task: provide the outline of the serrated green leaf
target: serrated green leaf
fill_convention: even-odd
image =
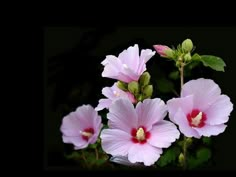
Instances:
[[[223,71],[224,73],[224,68],[226,65],[224,61],[219,57],[208,55],[202,55],[201,58],[201,60],[204,66],[209,67],[217,71]]]
[[[158,88],[160,92],[164,93],[168,93],[173,91],[174,87],[174,86],[173,82],[170,81],[164,78],[157,80],[157,88]]]
[[[196,157],[195,158],[192,156],[191,155],[188,159],[188,168],[191,169],[195,168],[199,166],[208,161],[211,157],[211,150],[207,148],[203,148],[199,149],[196,153]]]
[[[158,165],[161,167],[163,167],[169,164],[170,163],[174,162],[179,155],[180,153],[180,149],[177,147],[173,147],[168,149],[161,155],[161,156],[157,162],[157,166]]]

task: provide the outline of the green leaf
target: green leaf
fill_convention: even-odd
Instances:
[[[204,66],[209,67],[217,71],[223,71],[224,73],[224,68],[226,65],[224,61],[219,57],[208,55],[202,55],[201,58],[201,60]]]
[[[73,151],[72,154],[66,155],[65,156],[66,159],[78,159],[82,156],[81,155],[79,152],[75,151]]]
[[[189,156],[188,161],[188,168],[191,169],[195,168],[199,166],[208,161],[211,157],[211,150],[208,148],[202,148],[198,150],[196,154],[196,155],[195,159],[193,156]]]
[[[203,143],[207,145],[211,145],[211,138],[209,137],[203,137],[202,139]]]
[[[174,87],[174,86],[173,82],[170,81],[164,78],[160,78],[162,79],[157,80],[157,87],[160,92],[164,93],[168,93],[173,91]]]
[[[158,165],[161,167],[163,167],[175,161],[177,157],[178,157],[180,153],[180,149],[177,147],[172,147],[168,149],[161,155],[161,156],[157,162],[157,166]]]
[[[178,71],[174,71],[169,74],[169,78],[175,80],[179,79],[180,75],[179,71],[177,70]]]
[[[201,56],[199,54],[195,53],[192,57],[192,60],[196,60],[197,61],[201,60]]]

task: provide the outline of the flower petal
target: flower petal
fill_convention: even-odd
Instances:
[[[120,98],[116,100],[115,100],[110,107],[109,112],[107,115],[108,120],[109,118],[108,124],[110,128],[115,128],[120,129],[128,133],[130,133],[132,129],[133,128],[137,128],[137,123],[138,119],[133,105],[129,99],[127,98]]]
[[[183,109],[178,109],[177,113],[175,114],[174,118],[173,118],[176,123],[177,124],[178,124],[180,132],[182,132],[185,136],[190,137],[200,138],[200,137],[196,130],[191,127],[188,122],[186,116],[182,110]]]
[[[69,136],[76,136],[80,135],[81,125],[79,120],[75,113],[76,112],[73,112],[63,118],[61,128],[60,126],[60,131],[64,134],[62,135]]]
[[[64,143],[70,143],[74,145],[76,149],[82,149],[88,146],[89,142],[83,139],[81,135],[68,137],[69,136],[64,136],[63,134],[62,138]]]
[[[151,57],[155,55],[156,52],[149,49],[145,49],[147,50],[142,50],[141,52],[139,65],[137,73],[142,74],[146,69],[146,63]]]
[[[105,108],[109,108],[112,103],[112,100],[108,99],[101,99],[100,98],[99,103],[95,109],[97,111],[103,110]]]
[[[132,145],[133,144],[131,140],[131,138],[132,138],[130,134],[118,129],[104,129],[103,131],[102,129],[101,135],[102,147],[105,152],[114,156],[126,156],[128,153],[129,149]]]
[[[201,136],[205,136],[209,137],[213,135],[215,135],[215,136],[219,134],[224,132],[226,127],[228,126],[224,124],[216,125],[206,125],[208,124],[204,125],[203,127],[199,128],[194,128],[199,134]]]
[[[233,109],[233,104],[231,102],[229,97],[225,95],[220,95],[217,99],[205,112],[207,116],[207,118],[206,123],[212,125],[222,124],[227,122],[230,114]]]
[[[151,135],[149,140],[148,138],[148,143],[159,148],[166,148],[170,146],[172,142],[179,138],[180,134],[180,133],[177,128],[174,124],[168,121],[162,120],[153,126],[151,132],[150,130]]]
[[[181,108],[181,109],[184,113],[186,115],[192,111],[193,107],[193,97],[194,99],[193,95],[191,95],[181,98],[174,98],[170,100],[167,101],[167,106],[169,114],[169,117],[172,122],[174,122],[174,119],[173,119],[179,108]]]
[[[221,91],[219,87],[213,80],[209,79],[199,78],[201,79],[193,80],[192,80],[184,84],[181,93],[181,97],[184,97],[190,95],[194,95],[194,108],[199,110],[204,111],[215,101],[219,95],[220,97]]]
[[[130,148],[128,154],[128,160],[133,163],[139,162],[143,162],[145,166],[149,166],[154,164],[159,158],[162,153],[162,149],[154,147],[147,143],[143,144],[139,144],[133,144]]]
[[[153,99],[146,99],[142,102],[139,102],[136,107],[136,111],[138,116],[138,126],[145,126],[148,132],[152,127],[152,125],[161,120],[163,120],[167,113],[167,108],[165,104],[161,99],[157,98]]]
[[[134,44],[136,45],[130,47],[126,50],[125,50],[119,54],[118,58],[121,60],[122,64],[124,64],[128,66],[131,70],[136,71],[138,69],[139,63],[139,48],[137,44]]]

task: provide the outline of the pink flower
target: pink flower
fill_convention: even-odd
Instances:
[[[184,84],[181,94],[181,98],[174,98],[168,101],[167,104],[170,118],[174,123],[178,124],[180,130],[185,136],[190,137],[200,138],[202,136],[208,136],[217,135],[225,131],[226,126],[224,123],[228,121],[230,113],[233,109],[233,105],[230,101],[229,97],[225,95],[221,95],[221,91],[219,87],[213,80],[200,78],[196,80],[192,80]]]
[[[136,43],[133,47],[129,47],[126,51],[125,49],[122,53],[120,53],[118,57],[111,55],[106,56],[106,58],[102,63],[105,67],[104,66],[104,71],[102,72],[102,76],[122,81],[128,83],[132,81],[138,81],[139,78],[146,69],[146,63],[155,53],[156,52],[149,49],[143,50],[142,49],[140,57],[139,55],[139,49],[137,44]]]
[[[111,106],[107,115],[108,120],[109,129],[104,129],[101,133],[102,147],[105,152],[114,156],[121,156],[128,157],[128,159],[131,163],[142,162],[147,166],[154,164],[158,159],[162,153],[162,148],[167,148],[178,138],[180,134],[176,126],[172,123],[168,121],[163,120],[167,113],[167,108],[163,101],[158,98],[154,99],[146,99],[142,102],[139,102],[135,109],[131,102],[127,99],[120,98],[114,102]]]
[[[136,103],[137,102],[134,96],[134,95],[129,92],[126,92],[118,88],[116,84],[118,83],[114,83],[112,87],[106,87],[102,89],[102,94],[108,98],[106,99],[100,99],[99,102],[98,106],[94,109],[97,111],[101,110],[105,108],[107,108],[108,109],[112,103],[113,102],[117,99],[121,98],[125,98],[130,99],[130,100],[132,103]]]
[[[90,144],[94,144],[96,141],[102,127],[101,121],[101,117],[97,115],[99,114],[93,109],[93,107],[89,105],[85,105],[78,107],[76,111],[71,113],[63,118],[62,124],[60,128],[60,129],[63,134],[62,138],[64,143],[70,143],[74,145],[74,149],[81,149],[85,148]]]
[[[162,57],[168,57],[166,51],[169,50],[173,50],[171,49],[167,46],[163,45],[155,45],[152,47],[154,47],[158,54]]]

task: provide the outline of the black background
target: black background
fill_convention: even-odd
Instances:
[[[196,52],[200,54],[207,54],[219,56],[224,59],[227,66],[224,72],[219,72],[213,71],[208,68],[194,70],[192,78],[186,78],[186,81],[193,78],[203,77],[213,79],[221,88],[222,92],[230,97],[233,104],[236,103],[235,80],[236,54],[235,50],[236,32],[236,27],[223,27],[213,26],[209,27],[199,26],[158,26],[154,25],[146,26],[130,26],[116,26],[102,27],[74,26],[70,27],[50,26],[43,27],[44,63],[44,155],[44,162],[46,167],[52,167],[65,168],[75,166],[72,162],[66,161],[62,154],[70,150],[70,146],[63,144],[59,128],[63,117],[67,114],[83,104],[90,104],[95,107],[102,96],[101,89],[106,86],[111,86],[115,80],[100,77],[103,69],[101,61],[105,59],[105,56],[111,54],[116,56],[125,49],[134,44],[139,44],[140,49],[152,48],[153,44],[164,44],[170,46],[175,46],[187,38],[191,38],[196,48]],[[233,110],[224,133],[214,138],[214,161],[213,170],[234,170],[235,166],[236,152],[235,154],[236,146],[234,142],[236,134],[236,112]],[[168,75],[169,72],[175,69],[174,64],[156,55],[147,63],[147,69],[150,73],[153,79]],[[164,95],[158,92],[155,96],[160,97],[165,101],[175,95]],[[178,92],[178,83],[175,83]]]

